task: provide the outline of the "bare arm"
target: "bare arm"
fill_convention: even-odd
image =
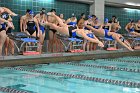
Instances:
[[[128,27],[129,25],[128,23],[125,27],[125,30],[129,33]]]
[[[34,19],[37,29],[38,33],[37,31],[38,35],[37,33],[38,38],[40,33],[39,32],[40,30],[38,20],[35,18]]]
[[[9,21],[2,18],[0,18],[1,23],[2,22],[4,22],[8,23]]]
[[[111,24],[109,22],[109,33],[111,30]]]
[[[26,25],[27,21],[27,20],[26,18],[22,24],[23,24],[22,27],[23,25],[22,29],[23,27],[23,32],[25,32],[27,27],[27,23]]]
[[[17,16],[17,14],[16,14],[9,9],[5,7],[1,7],[5,10],[4,11],[8,13],[12,16]]]

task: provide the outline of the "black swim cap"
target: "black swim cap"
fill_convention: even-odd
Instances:
[[[56,9],[51,9],[50,13],[51,12],[56,12]]]
[[[43,8],[41,10],[41,14],[45,14],[46,10],[47,9]]]
[[[29,13],[31,10],[32,9],[28,9],[27,8],[26,13]]]

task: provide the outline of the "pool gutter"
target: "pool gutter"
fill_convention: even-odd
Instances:
[[[140,56],[140,50],[139,50],[132,52],[124,50],[112,51],[97,50],[97,51],[88,52],[78,53],[51,53],[31,56],[21,56],[23,55],[15,56],[7,56],[3,57],[5,56],[0,57],[0,67],[4,67],[26,65],[43,64],[47,63],[62,62],[76,61],[87,60],[97,59],[110,58],[114,58],[128,56]]]

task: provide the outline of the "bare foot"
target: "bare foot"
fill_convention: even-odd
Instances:
[[[104,45],[101,41],[100,43],[99,41],[98,46],[103,47],[104,47]]]

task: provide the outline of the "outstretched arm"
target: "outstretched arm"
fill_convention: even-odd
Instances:
[[[5,7],[1,7],[5,10],[3,11],[6,12],[10,14],[12,16],[17,16],[17,14],[16,14],[9,9]]]

